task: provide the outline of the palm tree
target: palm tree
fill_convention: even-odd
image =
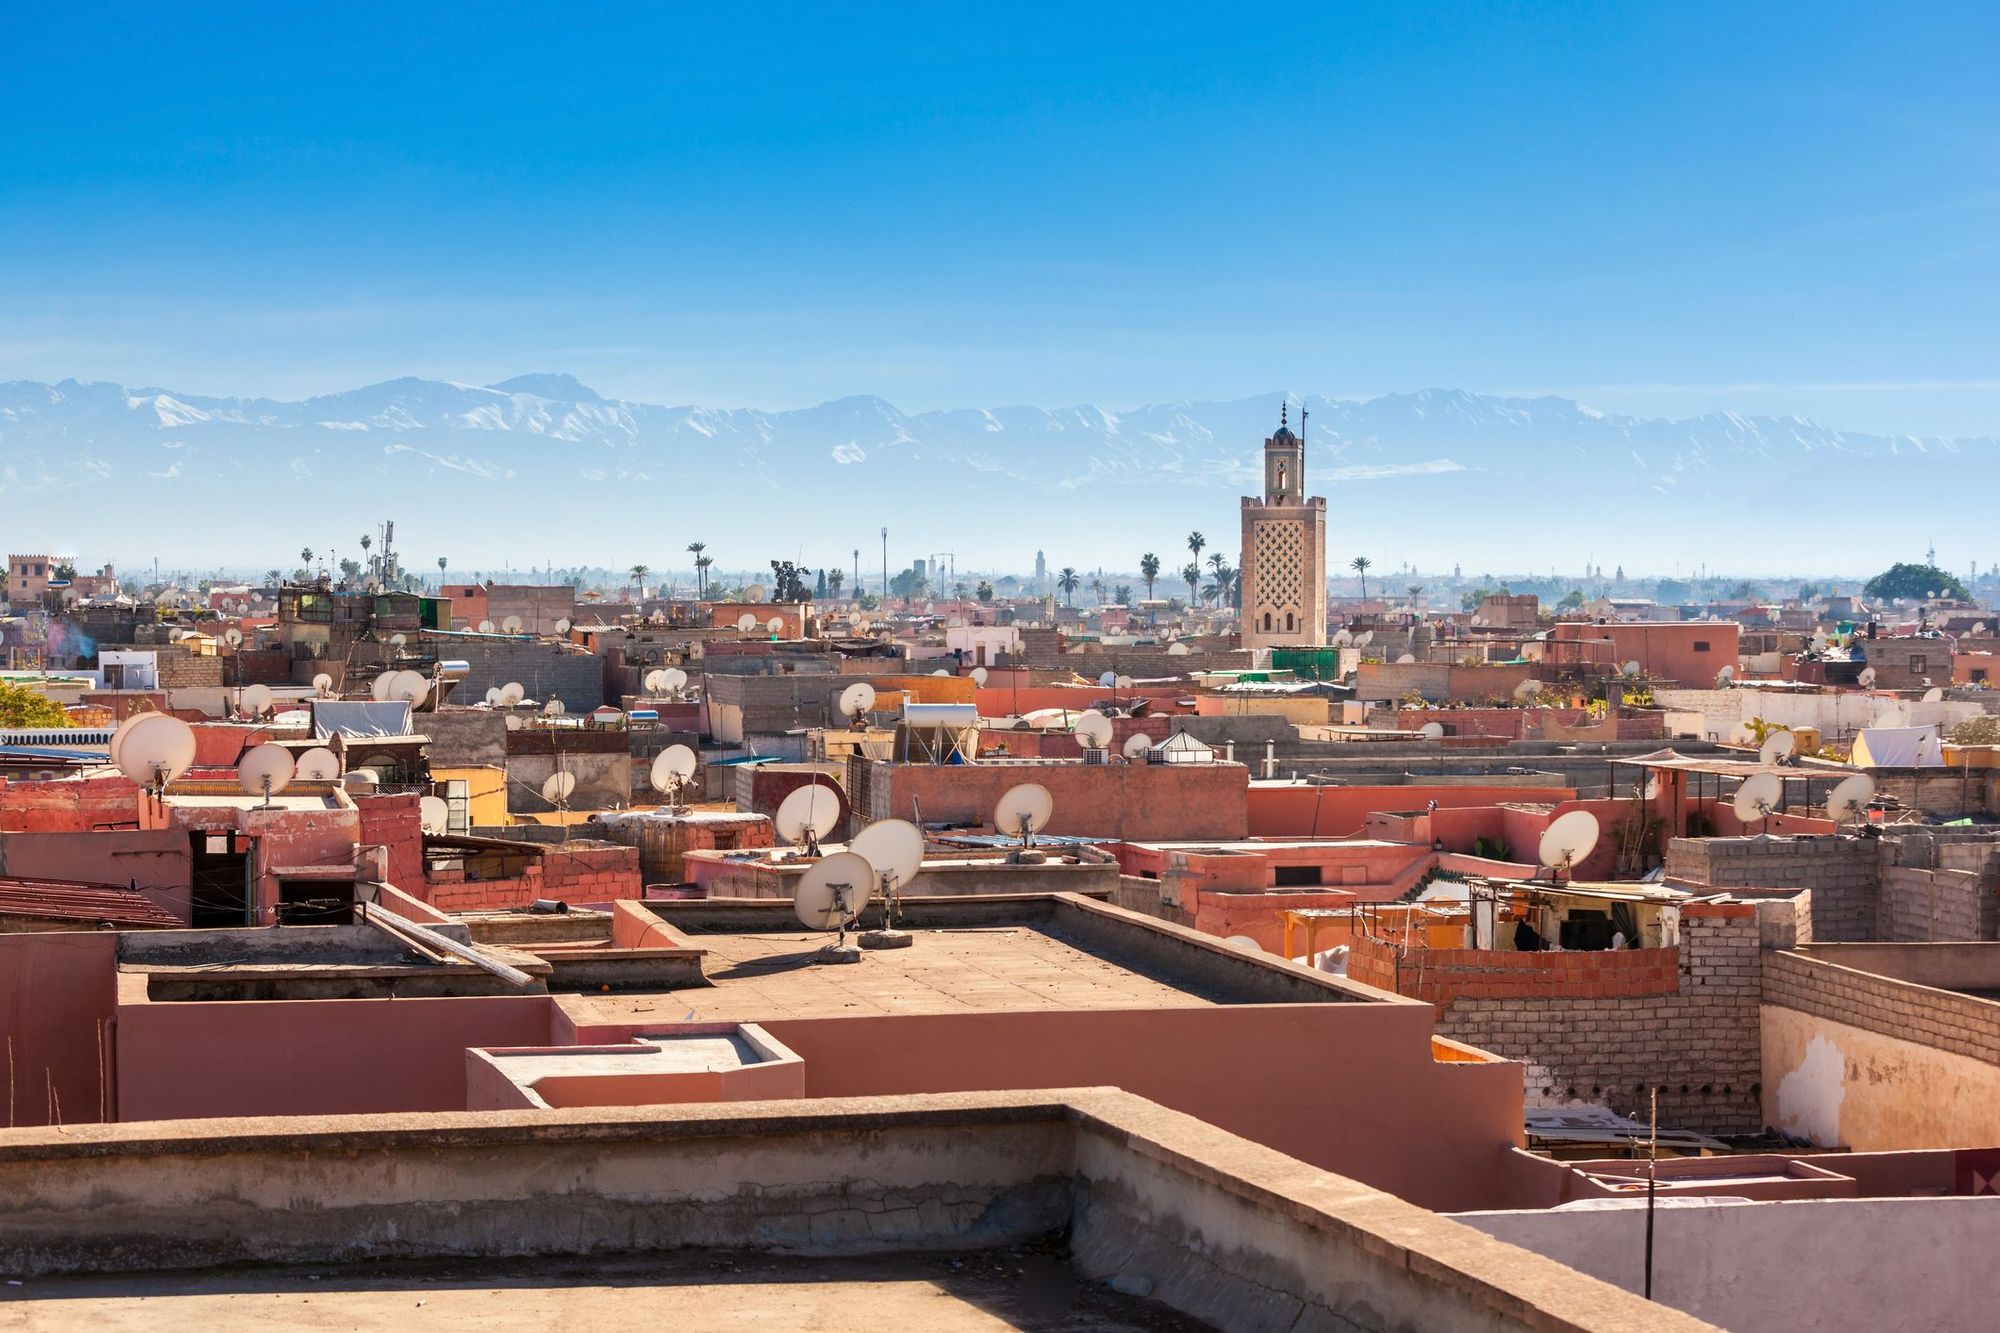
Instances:
[[[303,564],[310,570],[314,555],[313,548],[306,547],[301,550],[301,559]]]
[[[1096,604],[1102,606],[1104,598],[1104,583],[1101,576],[1093,576],[1090,582]]]
[[[1190,533],[1187,538],[1187,546],[1198,565],[1201,557],[1201,551],[1208,544],[1204,534],[1197,530]]]
[[[1157,555],[1151,552],[1142,555],[1139,567],[1147,589],[1147,600],[1153,600],[1155,582],[1161,570],[1161,561]]]
[[[1361,600],[1366,601],[1367,597],[1366,586],[1366,573],[1372,566],[1372,562],[1367,556],[1357,556],[1350,563],[1350,567],[1360,576],[1360,594]]]
[[[703,558],[706,547],[705,542],[695,541],[689,543],[686,550],[695,557],[695,570],[697,578],[697,598],[703,597],[706,591],[705,572],[708,562]]]
[[[845,572],[838,567],[829,567],[825,573],[831,600],[840,600],[841,589],[845,579]]]
[[[440,575],[439,586],[442,591],[445,579],[448,560],[444,555],[437,558],[437,564],[440,571]]]
[[[359,543],[363,551],[365,561],[368,552],[372,546],[372,537],[368,534],[364,533],[359,539]]]
[[[1219,555],[1211,555],[1210,562],[1213,572],[1213,577],[1207,589],[1207,595],[1213,599],[1219,608],[1229,601],[1236,577],[1236,573],[1224,558]]]
[[[1190,563],[1181,570],[1181,578],[1187,583],[1189,590],[1189,600],[1191,605],[1198,604],[1201,575],[1201,570],[1198,563]]]
[[[633,580],[638,586],[639,600],[643,602],[646,598],[646,581],[650,573],[650,568],[642,563],[631,566],[629,572]]]
[[[1410,599],[1413,604],[1421,597],[1425,590],[1424,585],[1411,584],[1407,587],[1406,591]]]
[[[1073,605],[1073,593],[1080,585],[1081,581],[1074,567],[1063,567],[1059,572],[1055,585],[1064,593],[1066,605]]]
[[[697,556],[695,563],[697,576],[699,584],[699,595],[705,599],[712,594],[713,590],[707,581],[707,572],[714,563],[714,558],[704,555]]]

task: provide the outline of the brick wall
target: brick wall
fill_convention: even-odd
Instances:
[[[1662,1121],[1708,1133],[1748,1133],[1761,1129],[1760,957],[1757,912],[1747,904],[1709,904],[1684,907],[1675,990],[1663,993],[1619,996],[1583,993],[1607,984],[1576,979],[1562,986],[1575,993],[1541,997],[1461,995],[1442,1006],[1437,1032],[1525,1064],[1527,1105],[1542,1107],[1580,1101],[1604,1104],[1623,1114],[1645,1118],[1648,1087],[1659,1086]],[[1350,976],[1374,985],[1383,983],[1355,970],[1350,955]],[[1676,952],[1650,949],[1634,955]]]
[[[195,655],[186,648],[159,644],[154,650],[157,654],[158,687],[168,690],[187,688],[221,687],[223,683],[223,660],[219,657]]]
[[[1896,866],[1882,867],[1875,939],[1896,942],[1994,940],[1994,891],[1977,872],[1961,870],[1928,870]]]
[[[525,907],[538,899],[554,899],[578,905],[641,898],[642,888],[637,848],[600,845],[585,847],[552,847],[541,861],[516,878],[473,881],[463,879],[463,871],[438,871],[426,880],[420,895],[432,906],[449,913]]]
[[[1992,1021],[1992,1003],[1968,996],[1879,976],[1797,953],[1777,952],[1764,956],[1763,1002],[1809,1014],[1875,1033],[1966,1056],[1986,1064],[2000,1064],[2000,1026]]]
[[[1508,950],[1427,948],[1402,951],[1382,940],[1357,938],[1350,949],[1349,976],[1356,976],[1356,960],[1363,957],[1369,983],[1444,1007],[1460,999],[1606,999],[1671,994],[1679,990],[1680,956],[1677,948],[1522,953]],[[1387,983],[1373,979],[1386,973],[1393,979]]]
[[[1799,838],[1718,838],[1670,840],[1666,864],[1666,876],[1681,883],[1722,888],[1805,888],[1812,892],[1812,938],[1818,941],[1857,941],[1870,939],[1877,926],[1879,875],[1877,843],[1848,835]]]

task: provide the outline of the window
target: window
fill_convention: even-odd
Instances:
[[[1319,865],[1279,865],[1274,868],[1274,887],[1306,887],[1319,886],[1323,883],[1321,869]]]
[[[1697,640],[1693,642],[1692,651],[1699,653],[1705,653],[1711,650],[1710,641],[1704,640]]]
[[[1926,672],[1927,664],[1927,657],[1923,655],[1912,655],[1908,662],[1908,669],[1912,674],[1921,675]]]
[[[1288,611],[1285,616],[1285,630],[1289,632],[1293,631],[1295,626],[1293,613]]]
[[[1273,626],[1273,621],[1271,613],[1265,612],[1263,616],[1263,622],[1262,627],[1264,631],[1268,632],[1272,630]]]

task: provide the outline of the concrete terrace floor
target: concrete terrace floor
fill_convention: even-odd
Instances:
[[[958,1254],[904,1254],[810,1260],[759,1253],[695,1251],[611,1257],[382,1264],[47,1278],[0,1288],[0,1327],[35,1331],[90,1328],[97,1333],[175,1333],[256,1326],[270,1331],[388,1328],[476,1333],[520,1329],[698,1328],[704,1330],[937,1330],[942,1333],[1016,1329],[1061,1333],[1192,1333],[1209,1327],[1163,1307],[1079,1278],[1055,1255],[1019,1249]]]
[[[713,985],[643,993],[562,995],[560,1001],[577,1022],[627,1023],[638,1021],[758,1021],[783,1018],[1074,1009],[1197,1007],[1227,1001],[1225,997],[1088,952],[1032,925],[918,930],[910,948],[866,951],[859,964],[817,965],[812,956],[834,936],[806,931],[693,935],[691,941],[709,950],[703,971]]]

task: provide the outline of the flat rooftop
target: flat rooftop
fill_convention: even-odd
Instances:
[[[626,1024],[669,1020],[751,1022],[792,1018],[1025,1011],[1188,1008],[1232,1004],[1360,1001],[1369,996],[1344,989],[1341,982],[1264,955],[1247,954],[1224,942],[1069,895],[999,896],[906,901],[903,921],[915,938],[909,948],[864,951],[860,963],[841,965],[817,963],[814,956],[833,936],[800,928],[784,900],[648,905],[692,945],[708,951],[702,969],[709,984],[635,993],[563,995],[560,1002],[578,1022]]]
[[[227,1269],[104,1277],[49,1277],[0,1290],[0,1319],[28,1331],[91,1327],[105,1333],[197,1333],[251,1325],[280,1330],[373,1328],[414,1325],[437,1331],[665,1326],[696,1328],[921,1328],[946,1333],[1014,1329],[1093,1333],[1200,1330],[1212,1327],[1157,1303],[1117,1294],[1101,1282],[1082,1280],[1060,1257],[1016,1248],[943,1254],[911,1253],[817,1259],[784,1257],[758,1251],[681,1251],[632,1256]]]

